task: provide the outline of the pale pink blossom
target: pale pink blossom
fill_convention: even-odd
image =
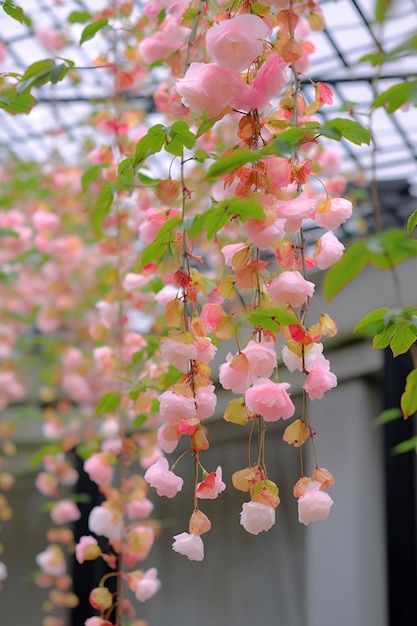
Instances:
[[[314,255],[319,268],[323,270],[328,268],[337,262],[342,257],[345,247],[337,238],[332,231],[328,231],[318,240],[316,250]]]
[[[66,571],[66,563],[63,551],[59,545],[55,544],[51,544],[46,549],[46,550],[38,554],[35,558],[37,564],[44,573],[54,577],[63,576]]]
[[[196,494],[198,498],[203,499],[215,499],[222,492],[226,489],[226,486],[222,479],[222,470],[221,466],[218,466],[215,472],[212,472],[206,476],[202,482],[198,483],[196,490]]]
[[[271,375],[277,364],[277,356],[274,344],[272,341],[258,341],[251,340],[242,351],[247,358],[251,383],[258,378],[269,378]]]
[[[223,112],[229,107],[233,107],[237,99],[248,86],[244,84],[238,72],[221,67],[215,63],[208,64],[193,62],[188,69],[183,79],[177,80],[176,85],[178,93],[182,96],[183,104],[190,108],[194,113],[201,113],[205,111],[208,119],[215,119],[220,117]]]
[[[311,400],[323,398],[325,392],[337,386],[337,378],[330,370],[330,362],[323,357],[317,357],[313,362],[309,370],[309,374],[303,386],[308,395]]]
[[[3,42],[0,42],[0,64],[4,63],[4,62],[7,58],[7,48]]]
[[[275,383],[269,379],[265,378],[259,378],[254,383],[252,387],[245,392],[245,403],[249,410],[258,415],[261,415],[267,421],[273,422],[281,418],[287,419],[293,415],[295,411],[295,407],[290,398],[290,396],[286,390],[290,387],[290,383]]]
[[[189,36],[189,28],[180,25],[177,19],[172,15],[168,14],[157,32],[152,35],[145,38],[139,44],[138,49],[141,56],[146,63],[151,64],[156,61],[165,59],[169,54],[183,46]]]
[[[161,496],[165,496],[172,499],[178,492],[182,490],[183,483],[183,479],[175,474],[175,473],[169,470],[169,465],[167,460],[165,457],[161,457],[155,464],[149,467],[145,474],[144,478],[151,486],[156,488],[157,494]]]
[[[60,223],[60,219],[58,215],[47,211],[39,210],[34,212],[32,216],[32,220],[34,227],[37,231],[48,231],[55,232],[58,227]]]
[[[160,349],[163,359],[184,373],[188,372],[191,360],[197,360],[197,348],[195,344],[190,342],[189,343],[185,342],[177,341],[168,337],[161,338]]]
[[[157,432],[157,439],[159,447],[167,454],[172,453],[176,449],[180,437],[179,428],[178,424],[174,424],[166,422],[160,426]]]
[[[81,564],[87,560],[91,560],[91,556],[95,558],[101,554],[100,548],[96,539],[90,535],[82,535],[79,540],[75,547],[75,556],[77,561]]]
[[[290,372],[294,372],[295,370],[302,371],[303,369],[303,365],[301,357],[292,351],[288,346],[284,346],[282,350],[282,358],[285,365]],[[305,347],[304,360],[304,367],[309,371],[314,360],[322,354],[323,350],[323,343],[315,343]]]
[[[224,246],[221,250],[225,258],[225,264],[235,269],[235,267],[233,264],[233,258],[236,253],[243,249],[247,248],[247,244],[243,243],[235,243],[233,244],[229,244]]]
[[[217,347],[213,345],[209,337],[197,337],[195,341],[195,345],[197,350],[197,356],[196,360],[201,362],[208,363],[213,359],[217,351]]]
[[[314,521],[320,521],[326,519],[330,513],[330,509],[334,502],[328,494],[320,489],[321,486],[319,482],[315,481],[310,481],[304,494],[298,500],[298,517],[300,522],[306,525]]]
[[[127,517],[131,520],[147,518],[152,512],[154,508],[154,504],[147,498],[140,499],[142,500],[136,499],[129,500],[126,504],[126,509]]]
[[[88,520],[88,526],[90,531],[97,535],[102,535],[110,539],[119,539],[121,536],[123,528],[123,521],[119,519],[108,509],[103,506],[95,506],[90,512]]]
[[[287,200],[281,200],[277,202],[276,207],[277,216],[289,220],[298,220],[307,218],[313,214],[316,205],[316,201],[305,193],[302,193],[295,198]]]
[[[195,417],[196,413],[196,406],[194,397],[188,397],[170,390],[168,390],[159,396],[159,413],[162,419],[174,423],[178,422],[182,419],[190,419]]]
[[[53,27],[49,25],[45,25],[37,28],[35,34],[39,42],[46,48],[53,50],[58,50],[64,47],[67,43],[64,35]]]
[[[282,188],[286,187],[290,184],[291,174],[291,167],[288,159],[281,157],[275,156],[271,156],[263,161],[268,167],[268,173],[271,179],[272,184],[276,188]]]
[[[113,479],[114,470],[113,465],[115,461],[114,455],[107,452],[99,452],[91,455],[84,463],[84,470],[89,476],[91,480],[101,486],[109,486]]]
[[[78,507],[75,503],[70,500],[65,499],[59,501],[55,503],[50,512],[51,520],[56,524],[63,524],[75,521],[80,519],[81,515],[80,511]]]
[[[189,560],[202,561],[204,557],[204,545],[200,535],[184,532],[173,537],[174,538],[174,542],[172,546],[173,550],[185,556],[187,556]]]
[[[250,502],[243,503],[242,510],[240,514],[240,523],[247,532],[256,535],[263,531],[268,531],[275,523],[275,508],[263,504],[259,502],[250,501]]]
[[[247,234],[250,241],[260,249],[264,250],[279,242],[285,235],[285,219],[277,218],[271,224],[269,220],[249,219],[246,223]]]
[[[149,277],[142,275],[144,274],[139,274],[131,272],[128,272],[123,279],[122,284],[123,289],[128,292],[131,292],[145,285],[149,282]]]
[[[252,381],[249,371],[249,364],[246,355],[243,355],[243,358],[236,359],[230,352],[226,358],[226,363],[221,364],[219,370],[219,381],[224,389],[230,389],[233,393],[237,394],[245,392],[249,387]],[[242,353],[238,356],[242,358]]]
[[[152,527],[143,525],[128,528],[123,542],[122,555],[127,567],[133,567],[140,561],[145,560],[148,556],[154,542],[155,533]]]
[[[171,285],[165,285],[155,296],[156,301],[163,306],[165,306],[171,301],[178,297],[181,292],[177,286],[169,284]]]
[[[7,579],[8,575],[8,572],[6,564],[2,561],[0,561],[0,582],[1,582]]]
[[[139,601],[144,602],[157,593],[161,586],[161,582],[157,577],[158,573],[156,568],[150,568],[139,577],[129,577],[129,586]]]
[[[353,209],[352,202],[343,198],[333,198],[318,206],[316,210],[314,218],[317,225],[325,228],[329,230],[333,230],[337,228],[351,217]]]
[[[289,304],[294,307],[297,307],[303,304],[307,298],[313,296],[315,285],[310,281],[306,281],[299,271],[284,271],[268,285],[267,289],[272,299],[278,302],[281,302]]]
[[[252,91],[256,91],[262,94],[262,96],[269,100],[279,94],[288,81],[287,72],[287,65],[279,55],[272,53],[270,53],[258,72],[250,87]]]
[[[209,55],[222,67],[229,70],[242,71],[250,66],[253,61],[263,52],[263,44],[262,40],[268,35],[269,29],[265,22],[259,17],[253,14],[239,14],[230,19],[226,19],[217,24],[215,24],[206,32],[206,44]]]
[[[196,411],[195,416],[198,420],[202,420],[208,418],[214,414],[217,402],[217,397],[215,393],[215,389],[214,385],[207,385],[198,387],[195,396]]]
[[[326,148],[316,154],[316,159],[323,169],[329,174],[333,174],[338,172],[340,168],[342,155],[339,151],[330,148]]]

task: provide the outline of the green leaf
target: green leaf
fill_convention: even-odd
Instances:
[[[0,92],[0,108],[5,110],[12,115],[21,114],[28,114],[37,102],[35,98],[29,92],[21,93],[17,93],[16,86],[11,86],[4,89]]]
[[[113,392],[108,392],[103,395],[99,400],[95,412],[96,414],[100,414],[114,411],[119,405],[121,401],[121,394],[118,392],[111,391]]]
[[[16,5],[12,2],[8,0],[4,0],[6,1],[2,3],[2,7],[5,13],[20,23],[22,23],[27,20],[25,20],[25,16],[22,8]]]
[[[189,130],[189,126],[184,120],[177,120],[172,126],[165,129],[166,137],[165,150],[171,154],[182,157],[184,148],[192,149],[194,145],[196,138],[193,132]]]
[[[61,453],[62,451],[59,443],[49,443],[42,446],[35,452],[31,458],[30,463],[30,467],[35,467],[42,461],[44,457],[49,455],[54,456]]]
[[[391,4],[391,0],[376,0],[375,5],[375,19],[376,23],[380,23],[384,22],[386,15],[387,12]]]
[[[19,238],[20,236],[19,232],[16,231],[10,228],[1,227],[0,230],[0,237],[6,236],[11,237]]]
[[[369,254],[368,261],[373,265],[381,269],[388,269],[396,265],[409,258],[417,256],[417,240],[408,237],[406,232],[401,229],[392,229],[373,236],[366,243]]]
[[[154,242],[149,245],[142,251],[140,269],[152,262],[156,262],[161,260],[166,256],[168,245],[172,235],[172,232],[175,228],[182,220],[181,216],[175,216],[168,219],[159,230]]]
[[[87,41],[93,39],[97,33],[108,25],[108,18],[101,18],[96,21],[88,25],[83,29],[80,40],[79,45],[80,46]]]
[[[294,324],[299,324],[299,321],[296,315],[287,308],[270,308],[268,309],[256,309],[250,312],[247,318],[249,322],[255,326],[260,326],[265,329],[275,332],[279,330],[280,326],[288,326]]]
[[[417,369],[413,369],[407,377],[406,381],[405,390],[402,395],[400,403],[404,418],[406,419],[412,415],[417,411]]]
[[[211,120],[203,119],[197,131],[196,138],[197,138],[201,137],[204,133],[210,130],[216,124],[216,120]]]
[[[393,336],[397,330],[400,324],[399,323],[391,324],[375,335],[372,344],[374,348],[382,349],[387,347],[390,343]]]
[[[233,171],[247,164],[257,161],[260,157],[256,151],[238,149],[221,157],[213,164],[209,167],[206,178],[211,179]]]
[[[301,141],[305,136],[307,131],[310,135],[314,135],[317,132],[315,127],[313,128],[291,128],[284,131],[277,136],[271,143],[271,144],[260,151],[261,153],[266,152],[281,156],[287,156],[293,154],[295,150],[299,147]]]
[[[93,207],[90,220],[92,226],[96,232],[101,232],[103,222],[104,218],[108,215],[109,210],[113,201],[113,190],[111,185],[105,185],[100,191],[98,198]]]
[[[372,104],[372,108],[376,108],[382,106],[386,109],[388,113],[392,114],[399,108],[406,103],[417,103],[417,79],[408,81],[405,81],[392,86],[377,96],[377,97]]]
[[[353,331],[354,334],[359,334],[363,335],[367,337],[372,337],[379,333],[385,326],[385,322],[384,317],[386,312],[390,310],[386,307],[380,308],[369,313],[358,322],[354,328]]]
[[[153,154],[160,152],[165,143],[166,137],[164,126],[161,124],[157,124],[149,129],[146,134],[139,141],[136,146],[135,153],[133,160],[133,167],[137,167],[144,159]]]
[[[390,422],[401,417],[402,417],[402,411],[398,408],[390,408],[392,409],[387,409],[380,413],[377,418],[373,422],[374,426],[380,426]]]
[[[371,138],[370,131],[357,122],[347,118],[335,118],[328,121],[320,128],[320,132],[326,136],[330,136],[325,131],[334,131],[347,140],[357,145],[367,144],[369,145]]]
[[[68,23],[85,23],[91,20],[92,16],[88,11],[84,10],[85,11],[75,11],[71,12],[67,19]]]
[[[417,329],[409,322],[405,321],[399,326],[392,339],[390,343],[390,347],[392,351],[394,357],[407,352],[410,348],[416,341],[417,337]]]
[[[350,282],[363,270],[366,265],[368,258],[368,252],[366,246],[366,242],[358,242],[347,248],[341,259],[327,271],[323,284],[324,295],[327,300],[331,300]]]
[[[134,419],[132,423],[133,427],[138,428],[142,427],[146,422],[148,418],[148,415],[144,414],[138,414]]]
[[[407,233],[409,234],[416,228],[417,224],[417,210],[415,210],[410,216],[408,219],[407,224]]]
[[[50,58],[36,61],[27,68],[16,88],[18,93],[20,93],[34,86],[39,86],[46,83],[50,79],[51,71],[55,64],[54,60]]]
[[[411,438],[400,443],[393,447],[392,451],[396,454],[404,453],[412,451],[417,451],[417,436],[415,436]]]
[[[244,222],[251,218],[262,219],[263,215],[263,207],[255,201],[250,199],[236,198],[230,198],[215,205],[202,214],[196,216],[189,230],[189,236],[192,239],[199,235],[204,227],[206,228],[206,234],[209,239],[215,236],[219,230],[225,226],[233,217],[238,217]]]
[[[93,165],[84,172],[81,178],[81,183],[83,192],[85,192],[88,188],[98,177],[103,169],[103,165]]]

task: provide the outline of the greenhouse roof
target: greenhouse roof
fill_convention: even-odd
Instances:
[[[310,38],[316,48],[308,79],[326,82],[334,90],[334,104],[323,109],[323,116],[331,117],[348,115],[365,125],[370,125],[376,141],[376,163],[373,164],[372,147],[343,143],[343,165],[345,171],[357,172],[366,180],[370,178],[370,172],[374,167],[377,180],[406,180],[412,185],[417,184],[417,109],[398,110],[391,116],[382,107],[374,110],[371,118],[363,116],[376,94],[401,80],[407,80],[416,74],[415,57],[404,57],[375,68],[368,62],[361,62],[362,56],[383,50],[390,51],[417,32],[417,0],[392,1],[388,20],[384,26],[373,24],[374,0],[322,0],[321,4],[326,20],[325,31],[312,32]],[[96,103],[112,97],[113,78],[107,67],[98,68],[96,59],[114,43],[105,30],[79,47],[80,35],[85,25],[78,23],[68,23],[67,18],[74,11],[96,12],[106,5],[98,0],[25,0],[24,11],[32,20],[31,26],[14,21],[4,11],[0,11],[0,32],[9,54],[0,67],[3,72],[22,72],[34,61],[57,55],[42,45],[35,34],[46,25],[55,26],[65,34],[68,44],[58,53],[62,58],[71,59],[82,74],[83,80],[78,84],[67,79],[33,92],[39,102],[29,114],[12,116],[0,109],[0,145],[25,159],[48,160],[53,153],[71,157],[86,135],[87,129],[82,122],[95,108]],[[126,95],[130,102],[137,102],[138,107],[150,108],[149,85],[140,85]],[[312,86],[307,78],[303,82],[307,97],[312,96]],[[141,0],[135,0],[135,11],[140,14]],[[378,72],[378,84],[373,84]]]

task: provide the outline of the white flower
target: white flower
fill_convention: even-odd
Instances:
[[[174,542],[172,546],[173,550],[183,555],[187,556],[189,560],[202,561],[204,557],[204,545],[201,537],[195,534],[191,534],[186,532],[181,533],[181,534],[174,536]]]
[[[256,535],[263,531],[268,531],[275,523],[275,509],[271,507],[258,502],[253,502],[243,503],[241,514],[240,512],[240,522],[246,531],[252,534]]]

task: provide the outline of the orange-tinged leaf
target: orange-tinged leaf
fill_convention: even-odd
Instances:
[[[300,43],[293,39],[291,39],[280,49],[280,54],[283,59],[286,63],[293,63],[297,61],[301,58],[302,54],[302,48]]]
[[[226,299],[230,299],[234,298],[235,294],[235,278],[233,274],[229,274],[220,280],[218,287],[218,294],[222,297]]]
[[[225,340],[229,339],[235,336],[236,329],[232,318],[229,316],[221,322],[219,324],[214,331],[217,338]]]
[[[264,480],[264,473],[258,465],[253,467],[248,467],[244,469],[234,472],[232,476],[232,484],[237,490],[245,492],[250,490],[257,483]]]
[[[165,309],[165,321],[167,326],[172,327],[178,327],[181,325],[182,317],[182,307],[179,299],[175,297],[175,299],[168,302]]]
[[[239,371],[248,371],[249,369],[249,361],[247,357],[243,352],[240,352],[232,358],[229,364],[231,368],[235,369]]]
[[[224,420],[235,424],[242,425],[246,425],[248,422],[248,412],[244,402],[244,398],[236,398],[231,400],[228,405],[224,414]]]
[[[239,250],[233,255],[232,260],[232,264],[234,268],[237,268],[247,264],[251,257],[251,251],[249,247],[244,247],[243,249]]]
[[[293,494],[295,498],[298,498],[305,494],[307,487],[310,482],[311,479],[307,477],[303,476],[297,481],[297,482],[294,486],[293,490]]]
[[[236,276],[237,282],[240,288],[245,289],[252,289],[257,287],[259,279],[260,272],[264,270],[270,263],[263,261],[253,261],[253,262],[243,266],[236,269]]]
[[[310,432],[304,420],[297,419],[292,423],[285,428],[283,435],[283,440],[295,447],[299,447],[310,437]]]
[[[209,443],[206,437],[204,430],[200,428],[191,436],[191,446],[193,450],[198,451],[205,450],[209,448]]]
[[[166,180],[161,180],[158,184],[155,192],[158,199],[164,204],[168,205],[172,205],[178,197],[180,189],[180,183],[171,179],[164,179]]]
[[[319,322],[320,328],[322,335],[325,335],[331,337],[335,336],[337,333],[337,328],[336,324],[332,318],[326,313],[322,313],[320,317],[320,321]]]
[[[281,29],[286,30],[290,33],[293,34],[296,26],[299,19],[298,15],[291,9],[284,9],[279,12],[277,17],[277,21],[278,25]]]
[[[194,534],[201,535],[209,531],[210,531],[212,525],[209,519],[202,511],[198,510],[194,510],[190,518],[189,523],[189,533]]]
[[[321,490],[325,490],[331,487],[331,486],[336,483],[331,473],[327,469],[318,467],[312,472],[311,480],[315,481],[320,483],[321,487],[320,488]]]

